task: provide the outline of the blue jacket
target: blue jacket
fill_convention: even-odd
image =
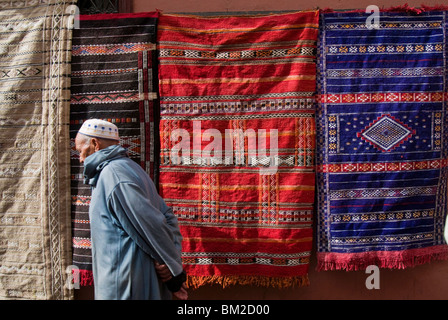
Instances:
[[[174,276],[181,274],[183,270],[181,259],[181,237],[176,218],[172,211],[158,194],[154,184],[145,171],[136,163],[127,157],[126,150],[118,145],[114,145],[98,151],[86,158],[84,164],[84,172],[85,182],[93,187],[91,203],[89,210],[91,227],[93,270],[95,293],[95,299],[171,299],[171,294],[159,280],[155,271],[154,260],[162,264],[166,264]]]

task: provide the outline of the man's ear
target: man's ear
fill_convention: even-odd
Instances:
[[[95,152],[99,151],[100,149],[100,141],[96,138],[91,138],[91,143],[93,147]]]

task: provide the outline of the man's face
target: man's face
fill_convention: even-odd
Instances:
[[[78,133],[75,139],[75,146],[76,150],[79,152],[79,159],[81,163],[84,163],[85,159],[89,156],[95,152],[95,147],[93,142],[91,138],[89,143],[86,143],[86,139],[87,140],[85,136]]]

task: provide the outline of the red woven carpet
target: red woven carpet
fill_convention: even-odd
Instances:
[[[315,129],[314,119],[315,61],[318,24],[318,14],[313,11],[277,15],[208,17],[176,15],[161,15],[158,26],[159,60],[159,81],[161,108],[160,136],[161,134],[160,193],[178,217],[183,237],[183,261],[189,276],[188,286],[197,287],[206,283],[218,283],[223,285],[246,284],[281,287],[308,284],[308,267],[312,242],[312,218],[314,195],[314,174],[313,170]]]

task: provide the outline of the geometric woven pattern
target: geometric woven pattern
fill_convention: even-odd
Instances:
[[[350,270],[363,269],[370,265],[388,268],[402,268],[448,257],[448,251],[443,239],[444,222],[447,213],[448,143],[446,132],[448,128],[445,75],[446,73],[446,11],[417,13],[381,12],[380,29],[366,28],[367,13],[326,13],[321,15],[318,62],[317,157],[318,268],[322,270],[341,269]]]
[[[409,129],[407,125],[395,119],[389,115],[383,115],[370,124],[360,132],[358,133],[358,137],[360,137],[374,146],[381,150],[386,151],[391,150],[404,142],[410,138],[414,133],[415,135],[415,130]]]
[[[161,106],[160,136],[161,140],[160,193],[177,216],[183,238],[183,263],[188,276],[188,285],[195,287],[208,283],[217,283],[222,285],[243,284],[283,287],[306,284],[312,243],[312,223],[314,192],[314,147],[315,143],[314,116],[315,64],[318,17],[317,12],[302,12],[290,14],[276,15],[212,17],[161,15],[158,26],[159,54],[159,83]]]
[[[71,33],[67,11],[72,1],[47,0],[43,1],[14,1],[0,1],[0,142],[1,150],[0,173],[0,299],[52,300],[73,298],[73,291],[69,291],[67,268],[71,264],[69,192],[69,142],[68,129],[70,86],[70,47]]]
[[[104,119],[116,124],[119,128],[120,144],[127,149],[129,157],[141,165],[153,180],[157,180],[157,142],[158,108],[155,100],[156,96],[155,82],[157,75],[153,70],[157,61],[155,45],[157,13],[144,13],[140,14],[105,14],[80,16],[80,28],[73,31],[71,104],[70,117],[71,149],[73,252],[73,264],[80,268],[81,285],[92,285],[89,207],[91,191],[89,186],[83,183],[83,165],[79,163],[79,155],[75,148],[74,139],[83,122],[90,118]]]

